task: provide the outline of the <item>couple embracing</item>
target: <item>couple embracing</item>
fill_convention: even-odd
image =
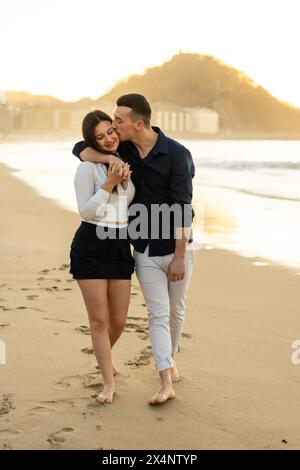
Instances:
[[[84,141],[76,144],[72,152],[81,160],[75,176],[75,188],[79,212],[82,218],[81,224],[74,236],[71,247],[71,267],[70,272],[79,284],[88,314],[94,351],[104,382],[103,392],[95,399],[101,403],[112,403],[115,392],[115,379],[116,371],[113,364],[111,350],[123,331],[129,306],[131,277],[135,269],[149,315],[149,332],[156,369],[160,376],[160,388],[148,402],[152,405],[159,405],[175,397],[173,384],[181,379],[173,357],[178,351],[184,318],[186,294],[193,267],[194,255],[191,229],[193,214],[192,205],[192,180],[195,170],[190,152],[179,143],[167,137],[159,128],[150,126],[151,108],[145,97],[139,94],[126,94],[117,100],[113,119],[102,111],[92,111],[85,116],[82,127]],[[133,244],[133,256],[129,245]]]

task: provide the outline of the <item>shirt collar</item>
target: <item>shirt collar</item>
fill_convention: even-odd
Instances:
[[[168,139],[165,134],[161,131],[161,129],[155,126],[152,126],[152,128],[158,135],[157,141],[156,142],[154,146],[150,152],[152,155],[155,154],[161,153],[166,154],[168,153]],[[122,145],[126,144],[128,145],[137,152],[137,150],[133,143],[131,141],[121,142],[120,146],[122,149]]]
[[[163,153],[167,154],[168,152],[168,139],[164,133],[162,132],[160,128],[153,126],[152,125],[152,129],[158,134],[158,136],[157,140],[152,150],[151,151],[152,154]]]

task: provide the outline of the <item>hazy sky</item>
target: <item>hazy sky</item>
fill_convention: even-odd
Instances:
[[[157,65],[168,60],[181,49],[184,52],[194,52],[214,55],[226,63],[243,71],[277,97],[300,107],[300,69],[299,56],[300,34],[299,22],[300,14],[300,0],[112,0],[0,0],[0,45],[1,57],[0,90],[19,90],[53,95],[66,100],[78,99],[84,96],[98,97],[112,87],[117,80],[133,73],[142,73],[146,67]]]

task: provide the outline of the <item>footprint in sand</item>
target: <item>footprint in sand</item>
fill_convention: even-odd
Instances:
[[[81,348],[81,352],[83,352],[83,353],[88,355],[93,354],[94,354],[94,349],[91,347],[86,347],[82,349]],[[0,326],[1,328],[1,324]]]
[[[6,394],[8,395],[3,395],[1,399],[0,400],[0,416],[6,414],[7,414],[11,411],[9,410],[15,409],[14,402],[12,397],[11,394]]]
[[[37,280],[44,280],[57,282],[61,283],[62,281],[61,279],[55,278],[47,278],[47,279],[41,276],[42,277],[37,278]]]
[[[56,383],[55,384],[55,388],[59,390],[63,390],[67,388],[71,387],[71,385],[78,384],[79,381],[80,383],[80,376],[68,376],[61,379],[61,380]]]
[[[61,399],[59,400],[54,400],[44,401],[40,402],[39,406],[37,406],[31,409],[31,414],[45,415],[60,412],[61,409],[65,410],[67,406],[69,408],[74,408],[75,406],[75,401],[68,399]],[[84,398],[80,398],[75,400],[82,406],[82,401],[86,401],[86,399]]]
[[[45,269],[41,271],[39,271],[39,274],[46,274],[50,272],[50,269]]]
[[[44,317],[43,317],[43,319],[56,322],[70,323],[71,322],[63,319],[54,318]]]
[[[124,331],[127,332],[131,332],[138,333],[140,339],[144,340],[148,338],[148,324],[147,319],[140,317],[128,317],[126,325],[125,324]],[[133,322],[129,322],[128,320],[136,320]]]
[[[100,379],[101,379],[101,377],[98,372],[94,373],[95,372],[88,374],[87,373],[84,377],[83,375],[81,382],[84,388],[92,389],[98,391],[100,386],[101,388],[103,385]]]
[[[5,440],[1,446],[1,450],[12,450],[12,447],[10,442],[6,441]]]
[[[12,437],[16,435],[20,434],[20,431],[11,429],[0,429],[0,437]]]
[[[4,324],[0,324],[0,328],[4,328],[10,326],[10,324],[8,323]]]
[[[55,412],[55,410],[49,407],[38,406],[31,409],[31,413],[36,414],[49,414]]]
[[[53,287],[41,287],[38,289],[43,290],[44,290],[48,292],[58,291],[60,289],[56,286],[51,286]]]
[[[69,264],[62,264],[59,269],[60,271],[68,269],[70,266]]]
[[[18,306],[20,307],[16,307],[16,309],[21,310],[29,309],[30,310],[34,310],[40,312],[44,312],[46,311],[38,308],[23,306]]]
[[[55,384],[55,388],[59,390],[63,390],[72,386],[78,386],[80,383],[84,388],[93,389],[99,389],[99,387],[103,385],[100,380],[101,378],[100,374],[97,372],[94,372],[82,375],[70,376],[65,377]]]
[[[182,337],[190,339],[191,337],[192,339],[192,335],[187,333],[182,333]]]
[[[61,444],[65,442],[66,440],[66,433],[69,433],[74,431],[74,428],[68,427],[66,427],[54,433],[50,434],[47,440],[53,448],[54,447],[61,447]]]
[[[40,296],[38,295],[28,295],[27,298],[29,300],[34,300],[38,297]]]
[[[133,360],[129,360],[125,365],[129,365],[137,367],[149,365],[151,362],[152,353],[151,350],[151,346],[147,346],[146,348],[141,351],[140,351],[139,355],[134,358]]]
[[[88,326],[84,325],[80,325],[79,327],[75,328],[75,331],[78,331],[86,335],[91,335],[90,328]]]

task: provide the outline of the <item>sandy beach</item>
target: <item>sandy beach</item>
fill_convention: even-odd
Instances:
[[[132,284],[131,301],[126,328],[114,351],[114,360],[120,372],[117,377],[117,393],[113,405],[96,404],[94,397],[101,389],[101,379],[91,347],[87,317],[79,289],[68,272],[70,242],[80,222],[78,215],[58,207],[54,201],[41,197],[32,188],[14,178],[7,166],[1,165],[0,191],[1,195],[0,212],[2,221],[0,235],[0,340],[5,341],[7,352],[6,364],[0,366],[0,449],[300,449],[300,443],[300,366],[293,365],[291,343],[300,337],[300,276],[282,266],[258,266],[253,264],[254,258],[244,258],[228,251],[203,249],[197,252],[195,266],[188,297],[185,327],[177,362],[185,380],[175,385],[176,399],[160,407],[150,407],[147,402],[157,388],[158,380],[152,361],[147,321],[147,313],[135,276]]]

